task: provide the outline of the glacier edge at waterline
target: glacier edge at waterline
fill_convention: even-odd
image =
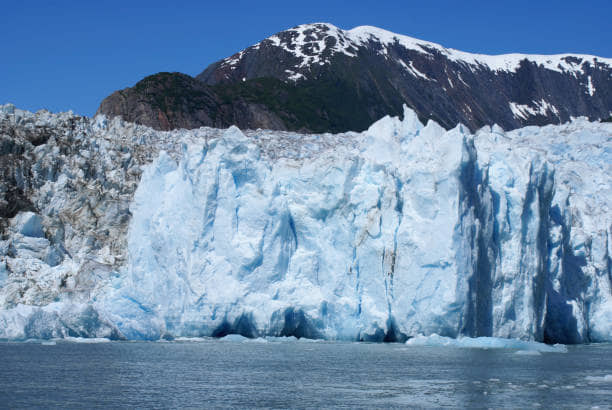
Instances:
[[[564,343],[612,341],[612,211],[612,126],[579,120],[559,126],[529,127],[509,132],[487,127],[472,135],[461,125],[447,132],[433,121],[424,126],[408,108],[403,119],[385,117],[360,134],[304,135],[277,132],[203,129],[165,133],[102,117],[86,119],[68,136],[89,149],[67,153],[50,178],[41,171],[30,189],[34,207],[11,218],[2,246],[4,266],[0,275],[0,338],[15,339],[73,336],[148,339],[239,334],[250,337],[287,336],[349,340],[398,341],[418,335],[493,337]],[[63,138],[61,134],[32,150],[34,166],[50,159]],[[82,156],[105,164],[103,172],[78,173]],[[51,125],[64,117],[18,112]],[[93,196],[98,199],[86,214],[79,199]],[[92,185],[102,191],[92,195]],[[124,166],[126,155],[134,157]]]

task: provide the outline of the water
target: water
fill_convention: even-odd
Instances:
[[[271,342],[264,343],[231,341],[206,340],[199,342],[120,342],[89,344],[58,342],[54,345],[35,343],[0,343],[0,407],[16,408],[29,407],[136,407],[140,408],[263,407],[433,407],[525,408],[532,407],[594,407],[609,408],[612,404],[612,375],[612,351],[612,345],[571,346],[567,353],[518,354],[510,350],[496,350],[411,347],[398,344]]]

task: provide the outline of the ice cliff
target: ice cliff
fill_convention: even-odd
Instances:
[[[409,109],[402,119],[385,117],[362,133],[303,135],[283,132],[203,129],[162,132],[100,116],[90,120],[69,114],[30,113],[1,105],[0,119],[4,209],[0,250],[0,339],[19,339],[73,336],[143,339],[240,334],[250,337],[270,335],[353,340],[396,341],[419,335],[490,337],[569,343],[612,340],[612,126],[579,119],[561,126],[529,127],[510,132],[487,126],[473,135],[461,125],[449,131],[430,121],[425,127]]]

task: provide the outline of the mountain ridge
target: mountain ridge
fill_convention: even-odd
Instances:
[[[294,27],[271,36],[235,54],[210,65],[198,75],[182,81],[183,87],[174,88],[167,82],[159,81],[149,90],[138,89],[138,85],[112,94],[103,101],[98,112],[151,126],[158,129],[195,128],[202,126],[262,128],[308,132],[326,132],[361,131],[374,121],[386,115],[401,115],[403,103],[414,109],[421,120],[432,119],[449,129],[461,122],[473,130],[496,123],[505,129],[565,122],[572,117],[585,116],[594,121],[612,116],[612,59],[580,54],[535,55],[529,54],[505,54],[493,56],[465,52],[369,26],[344,30],[327,23],[313,23]],[[178,109],[170,110],[155,102],[174,94],[171,106]],[[189,99],[194,92],[207,98]]]

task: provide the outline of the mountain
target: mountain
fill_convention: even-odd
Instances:
[[[247,337],[282,336],[351,340],[398,341],[437,334],[444,337],[487,336],[555,343],[612,342],[612,124],[577,119],[563,125],[524,128],[506,133],[499,127],[484,127],[474,134],[462,125],[447,131],[431,120],[424,126],[408,107],[400,118],[385,117],[361,133],[325,134],[204,128],[166,132],[102,116],[91,119],[67,114],[31,113],[0,105],[0,158],[3,162],[0,226],[0,339],[43,339],[68,336],[138,339],[214,336],[236,333]]]
[[[244,129],[262,128],[311,132],[364,131],[372,122],[386,115],[401,115],[403,103],[414,110],[421,120],[432,119],[448,129],[462,122],[473,131],[485,125],[498,124],[507,130],[529,125],[559,124],[581,115],[593,120],[606,119],[612,115],[612,59],[583,55],[566,54],[549,56],[514,54],[492,56],[468,53],[368,26],[342,30],[330,24],[318,23],[299,26],[276,34],[234,55],[211,65],[194,78],[178,73],[162,73],[148,77],[131,88],[115,92],[101,103],[98,113],[115,116],[163,130],[204,126],[226,127],[236,125]]]
[[[242,128],[250,128],[253,123],[259,127],[270,129],[284,129],[284,123],[279,117],[262,104],[254,102],[242,93],[234,95],[229,87],[225,88],[210,87],[187,75],[179,73],[159,73],[144,79],[131,88],[113,93],[101,103],[98,112],[112,117],[120,116],[130,121],[146,125],[161,130],[180,128],[191,129],[206,126],[226,128],[231,125],[236,125]]]

